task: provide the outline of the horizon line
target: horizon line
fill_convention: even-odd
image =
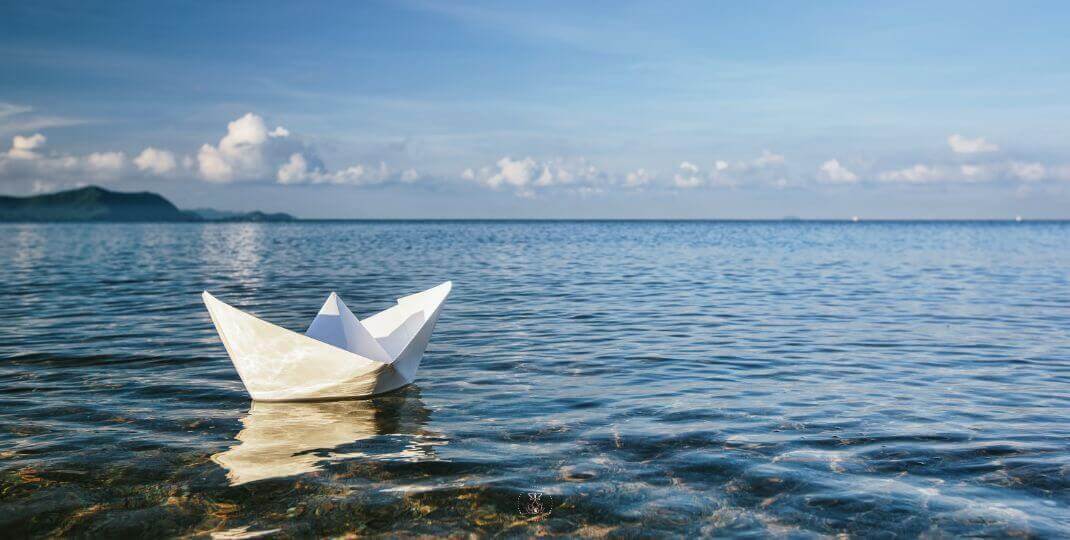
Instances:
[[[575,222],[606,223],[623,222],[738,223],[848,223],[853,224],[876,223],[1002,223],[1024,224],[1031,223],[1070,223],[1070,218],[1038,218],[1034,219],[996,218],[875,218],[871,219],[831,218],[482,218],[478,217],[468,218],[421,217],[417,218],[296,218],[285,221],[146,221],[72,220],[22,220],[0,221],[0,224],[159,224],[163,223],[198,225],[258,223],[276,225],[282,225],[298,223],[421,222],[501,222],[505,223],[544,222]]]

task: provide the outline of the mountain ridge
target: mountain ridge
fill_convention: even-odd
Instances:
[[[24,197],[10,196],[0,196],[0,222],[242,222],[246,221],[267,222],[296,221],[296,217],[283,213],[267,213],[256,211],[243,213],[201,209],[207,216],[195,211],[182,210],[161,195],[151,192],[119,192],[92,185],[75,189]]]

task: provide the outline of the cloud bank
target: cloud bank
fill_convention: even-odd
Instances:
[[[283,125],[270,126],[260,115],[249,112],[227,123],[218,141],[204,143],[187,153],[152,145],[127,153],[121,150],[102,150],[80,155],[54,151],[46,134],[39,132],[17,133],[10,138],[10,146],[0,153],[0,182],[32,186],[30,191],[97,183],[146,180],[224,184],[255,182],[288,186],[317,185],[361,187],[434,181],[441,185],[472,185],[525,197],[555,192],[585,195],[609,192],[636,192],[652,190],[681,193],[693,190],[740,189],[860,189],[872,185],[918,185],[1005,182],[1024,184],[1070,180],[1070,165],[1003,156],[998,145],[982,137],[971,138],[955,133],[946,138],[949,151],[942,160],[873,167],[873,161],[857,156],[831,158],[817,163],[796,162],[767,148],[749,158],[735,159],[720,156],[692,157],[658,167],[646,166],[618,172],[582,156],[548,157],[505,155],[487,164],[470,166],[458,172],[420,173],[414,167],[393,165],[384,160],[350,164],[336,169],[326,167],[313,145]],[[0,124],[24,114],[31,109],[0,102]]]
[[[531,157],[514,159],[510,156],[501,157],[493,166],[465,169],[461,174],[462,179],[475,182],[492,189],[511,189],[520,196],[533,196],[536,192],[554,188],[565,188],[587,192],[612,184],[612,179],[584,158],[555,158],[539,161]],[[635,176],[635,182],[640,182],[642,178]]]
[[[0,182],[30,186],[29,191],[43,191],[81,186],[86,184],[159,179],[173,181],[195,180],[218,184],[249,182],[288,184],[323,184],[365,186],[395,182],[412,183],[422,178],[415,169],[394,167],[383,161],[373,164],[354,164],[335,171],[327,170],[313,148],[281,125],[270,129],[262,117],[253,113],[248,113],[228,123],[224,135],[215,143],[203,143],[195,153],[182,155],[174,151],[153,146],[144,147],[131,159],[122,151],[108,150],[79,155],[49,151],[47,136],[41,133],[18,134],[11,137],[11,147],[0,153]],[[21,114],[30,109],[0,103],[0,118]]]
[[[107,182],[117,177],[127,165],[127,159],[124,153],[114,151],[90,153],[82,156],[47,152],[47,137],[39,132],[31,135],[17,135],[12,138],[11,147],[0,155],[0,181],[9,183],[20,182],[29,182],[33,192],[49,191],[56,188],[83,185],[89,182]]]

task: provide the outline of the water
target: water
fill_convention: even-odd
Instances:
[[[1067,223],[653,223],[384,223],[101,225],[0,225],[0,527],[9,535],[283,535],[495,533],[588,535],[915,536],[975,535],[1057,537],[1070,535],[1070,234]],[[450,279],[455,283],[414,386],[373,400],[292,405],[250,403],[198,298],[202,290],[283,326],[302,331],[331,289],[361,315],[387,308],[395,297]]]

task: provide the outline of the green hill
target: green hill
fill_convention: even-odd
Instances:
[[[165,222],[180,221],[192,221],[198,219],[183,212],[170,202],[158,194],[148,192],[128,193],[116,192],[93,186],[83,188],[27,197],[0,196],[0,220],[7,221],[157,221]]]
[[[0,196],[0,221],[38,222],[45,221],[140,222],[239,221],[291,221],[296,219],[288,214],[266,214],[258,211],[247,213],[217,212],[215,216],[203,217],[197,212],[182,211],[161,195],[149,192],[130,193],[113,191],[94,186],[65,191],[25,197]]]
[[[187,212],[198,215],[202,219],[208,221],[221,221],[228,222],[232,221],[249,222],[268,222],[295,221],[297,218],[285,213],[266,213],[259,211],[246,212],[224,211],[208,208],[195,208],[197,209],[187,210]]]

